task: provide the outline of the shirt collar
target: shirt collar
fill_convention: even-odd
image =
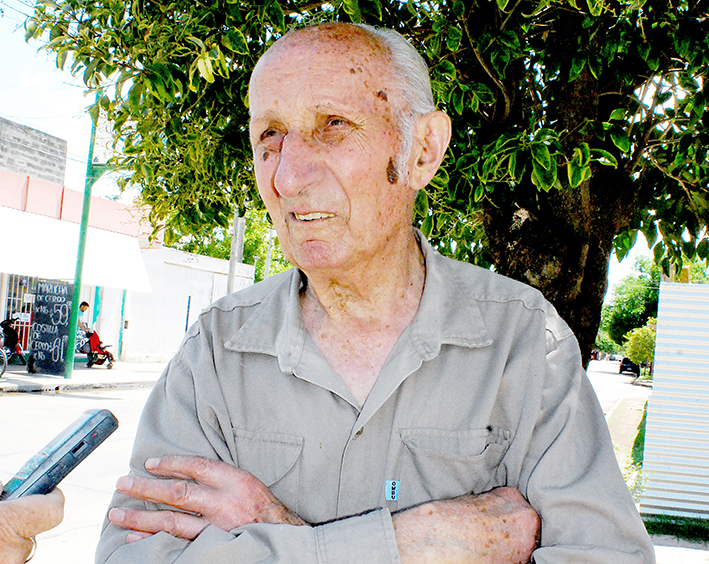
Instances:
[[[441,255],[429,244],[420,232],[415,231],[426,263],[426,280],[419,309],[410,326],[403,334],[402,339],[408,334],[414,347],[423,360],[430,360],[439,354],[442,345],[452,345],[473,348],[489,346],[492,342],[475,299],[465,288],[471,286],[471,280],[462,278],[462,269],[456,267],[456,262]],[[233,336],[225,344],[227,349],[242,352],[257,352],[277,357],[282,372],[293,373],[303,354],[306,338],[300,310],[299,295],[306,281],[303,273],[297,269],[292,269],[272,282],[271,289],[263,298],[253,313]]]

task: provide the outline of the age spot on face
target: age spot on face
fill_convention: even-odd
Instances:
[[[263,161],[267,161],[269,157],[269,153],[270,152],[266,151],[262,154],[262,157]]]
[[[398,183],[398,173],[395,161],[393,157],[390,157],[387,167],[386,172],[388,182],[392,185]]]
[[[387,91],[381,90],[376,93],[376,96],[385,102],[388,101],[388,96],[386,92]]]

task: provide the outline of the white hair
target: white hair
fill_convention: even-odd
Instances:
[[[413,145],[414,126],[418,118],[436,110],[432,92],[428,66],[420,54],[406,38],[392,29],[376,27],[364,24],[353,24],[367,32],[389,51],[391,58],[391,65],[396,84],[401,101],[395,103],[394,110],[398,124],[401,145],[397,158],[397,171],[403,180],[407,180],[407,164]]]

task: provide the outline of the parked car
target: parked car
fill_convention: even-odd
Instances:
[[[628,357],[624,357],[620,363],[619,372],[621,374],[625,372],[629,372],[635,374],[636,378],[640,376],[640,369],[639,365],[635,364]]]

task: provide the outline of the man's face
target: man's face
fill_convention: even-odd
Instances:
[[[401,242],[411,238],[411,207],[415,193],[397,176],[399,137],[392,107],[396,91],[381,51],[346,32],[341,41],[326,40],[316,32],[301,33],[268,53],[255,70],[250,95],[251,124],[250,130],[258,188],[276,228],[283,251],[290,260],[306,272],[350,269],[385,262],[401,250]]]

